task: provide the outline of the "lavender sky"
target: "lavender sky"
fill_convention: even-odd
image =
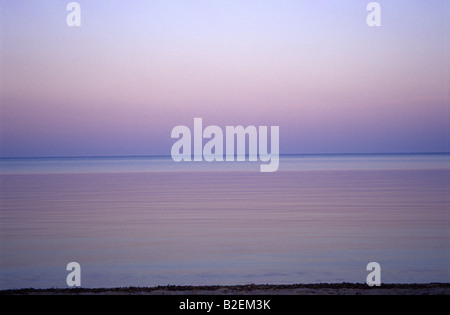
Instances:
[[[379,1],[382,11],[382,27],[369,27],[366,23],[368,0],[305,1],[295,0],[171,0],[139,1],[111,0],[81,1],[81,27],[69,27],[66,23],[68,0],[16,1],[0,0],[0,112],[0,157],[57,156],[168,155],[174,140],[170,137],[172,128],[178,125],[193,127],[194,117],[202,117],[205,125],[276,125],[280,126],[280,149],[283,154],[336,153],[442,152],[450,152],[449,104],[450,40],[449,30],[450,0],[399,0]]]

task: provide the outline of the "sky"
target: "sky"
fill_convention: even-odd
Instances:
[[[176,125],[185,125],[193,129],[194,117],[203,118],[203,125],[234,126],[280,126],[280,154],[446,152],[450,152],[449,78],[450,68],[450,2],[446,0],[400,0],[378,1],[381,7],[381,27],[369,27],[366,22],[368,0],[240,0],[156,0],[152,1],[122,0],[78,1],[81,8],[81,27],[69,27],[66,22],[68,1],[59,0],[25,1],[0,0],[0,157],[170,155],[172,145],[171,132]]]

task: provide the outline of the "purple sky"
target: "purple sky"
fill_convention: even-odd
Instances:
[[[415,1],[378,1],[382,9],[382,27],[368,27],[366,23],[368,1],[229,0],[225,1],[190,0],[176,1],[80,1],[82,27],[67,27],[67,1],[0,1],[0,105],[1,157],[20,156],[169,155],[174,140],[170,137],[172,128],[178,125],[193,127],[194,117],[202,117],[204,125],[276,125],[280,126],[280,153],[339,153],[450,152],[449,94],[450,48],[449,21],[449,0]]]

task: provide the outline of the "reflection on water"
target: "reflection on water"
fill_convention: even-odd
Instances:
[[[365,268],[368,262],[377,261],[382,265],[382,282],[450,282],[450,169],[435,170],[424,168],[402,170],[288,171],[266,174],[245,171],[135,172],[48,172],[44,174],[5,174],[1,176],[0,215],[0,288],[46,287],[65,287],[67,262],[76,261],[82,265],[82,286],[87,287],[147,286],[171,284],[216,284],[346,282],[364,282],[367,274]]]

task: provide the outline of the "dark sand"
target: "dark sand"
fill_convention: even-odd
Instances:
[[[0,295],[450,295],[450,283],[414,284],[384,284],[380,287],[370,287],[364,284],[357,284],[344,283],[340,284],[307,284],[285,285],[258,285],[228,286],[162,286],[150,288],[140,288],[136,287],[122,288],[114,288],[88,289],[84,288],[66,289],[32,289],[6,290],[0,291]]]

